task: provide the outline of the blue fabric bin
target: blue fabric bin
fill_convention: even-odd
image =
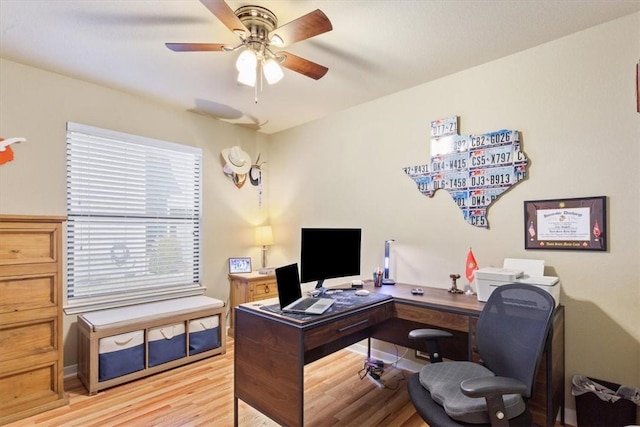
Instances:
[[[149,358],[148,363],[149,367],[158,365],[181,358],[186,357],[186,346],[185,323],[179,323],[175,324],[149,329],[148,335],[149,347]]]
[[[103,338],[99,340],[99,366],[98,381],[104,381],[144,369],[145,365],[144,331],[137,331]]]
[[[220,340],[219,315],[191,320],[189,323],[189,355],[193,355],[216,348],[220,347]]]

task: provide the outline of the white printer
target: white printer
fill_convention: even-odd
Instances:
[[[490,267],[482,268],[475,271],[475,281],[478,301],[486,302],[489,297],[495,288],[502,285],[510,283],[524,283],[534,285],[550,293],[558,306],[559,302],[559,290],[560,286],[558,277],[548,276],[544,276],[544,260],[538,260],[505,258],[503,264],[503,268]]]

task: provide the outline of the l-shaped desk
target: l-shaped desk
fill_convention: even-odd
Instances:
[[[357,299],[355,303],[339,304],[338,300],[326,314],[315,316],[287,315],[270,308],[268,300],[235,306],[234,357],[234,424],[238,426],[238,398],[284,426],[304,426],[304,365],[367,338],[373,338],[410,348],[426,351],[421,344],[408,340],[408,334],[411,329],[430,327],[446,329],[454,334],[454,338],[442,341],[441,353],[448,359],[478,361],[479,357],[475,350],[474,333],[476,322],[485,303],[478,302],[476,296],[449,293],[446,289],[424,288],[424,295],[412,295],[411,290],[416,285],[398,284],[375,288],[370,281],[364,284],[371,294]],[[554,312],[553,322],[538,371],[534,393],[529,403],[535,424],[543,426],[553,426],[559,410],[564,425],[564,307],[559,305]]]

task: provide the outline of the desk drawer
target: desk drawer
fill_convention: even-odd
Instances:
[[[401,319],[417,322],[435,327],[443,328],[468,333],[469,329],[470,316],[466,315],[450,313],[433,309],[395,302],[394,304],[395,316]]]
[[[336,320],[324,325],[310,330],[305,333],[305,351],[312,349],[339,339],[375,325],[390,318],[392,314],[391,304],[386,303],[376,308],[338,318]]]

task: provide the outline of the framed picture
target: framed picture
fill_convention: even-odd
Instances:
[[[593,197],[529,201],[524,201],[524,248],[529,249],[607,251],[607,243],[606,196]]]
[[[240,273],[250,273],[252,270],[251,262],[251,258],[247,257],[240,258],[229,258],[229,274]]]

